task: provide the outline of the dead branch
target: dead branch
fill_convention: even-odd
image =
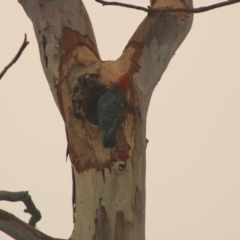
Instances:
[[[13,215],[5,211],[0,209],[0,230],[2,231],[16,240],[64,240],[62,239],[53,238],[45,234],[31,226],[27,224]],[[16,199],[14,195],[12,199]]]
[[[27,35],[25,34],[24,40],[20,48],[15,56],[10,63],[6,66],[5,67],[0,74],[0,79],[2,78],[7,71],[19,58],[26,47],[29,43],[27,40]]]
[[[218,3],[207,6],[196,8],[191,9],[183,8],[177,8],[173,9],[171,8],[157,9],[153,9],[150,7],[147,8],[139,6],[117,2],[110,2],[99,0],[94,0],[99,3],[100,3],[104,6],[105,5],[110,5],[119,6],[123,7],[130,8],[147,12],[150,14],[152,14],[164,12],[175,12],[194,13],[199,13],[209,11],[218,8],[233,4],[238,3],[240,2],[240,0],[230,0],[223,2]]]
[[[100,3],[104,6],[107,5],[111,5],[125,7],[134,9],[143,11],[148,12],[149,12],[149,9],[144,7],[134,5],[130,4],[128,4],[117,2],[108,2],[100,0],[94,0],[99,3]]]
[[[23,211],[32,215],[29,221],[29,225],[35,227],[37,222],[41,219],[41,214],[39,210],[37,209],[32,200],[30,195],[29,195],[27,191],[26,192],[22,191],[20,192],[16,192],[0,191],[0,201],[3,200],[13,202],[21,201],[25,204],[26,208],[26,209]]]

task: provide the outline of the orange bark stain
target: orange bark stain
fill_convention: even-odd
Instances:
[[[61,57],[60,61],[59,70],[59,81],[62,81],[65,74],[67,73],[64,73],[62,66],[69,58],[73,57],[72,54],[74,49],[79,46],[85,46],[89,48],[94,54],[97,58],[98,60],[99,58],[99,56],[96,47],[88,37],[89,36],[84,36],[79,33],[79,32],[71,30],[70,28],[65,27],[62,32],[62,36],[59,46],[60,44],[60,49],[62,50],[63,54]],[[78,63],[74,62],[72,63],[75,65]],[[71,67],[70,65],[69,68]]]

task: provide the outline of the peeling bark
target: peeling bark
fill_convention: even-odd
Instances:
[[[68,146],[68,151],[74,171],[75,187],[76,220],[71,239],[123,240],[145,240],[145,181],[146,117],[151,95],[155,86],[160,79],[174,53],[185,38],[191,27],[193,16],[185,13],[161,13],[147,16],[140,25],[128,43],[122,55],[115,61],[101,61],[98,52],[91,24],[87,13],[81,0],[66,1],[30,0],[21,0],[22,5],[34,26],[36,37],[38,41],[42,65],[54,97],[65,123]],[[102,145],[97,113],[97,104],[99,97],[107,91],[110,85],[117,81],[123,90],[123,102],[120,117],[116,128],[117,138],[116,146],[111,149],[107,149]],[[192,1],[176,0],[171,2],[171,7],[192,7]],[[155,9],[168,6],[169,1],[156,0],[153,7]]]

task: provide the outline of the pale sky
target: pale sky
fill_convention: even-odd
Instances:
[[[148,118],[147,137],[150,141],[147,148],[147,197],[146,240],[240,240],[240,234],[240,112],[240,33],[239,29],[240,17],[240,3],[205,13],[195,14],[191,31],[176,53],[155,90],[151,103]],[[71,199],[72,186],[70,170],[70,163],[65,161],[66,143],[64,125],[53,99],[42,69],[32,24],[17,1],[0,1],[0,27],[1,31],[0,46],[0,71],[13,58],[23,41],[25,32],[30,43],[19,60],[6,74],[0,83],[0,190],[17,191],[28,190],[41,214],[43,219],[37,225],[40,230],[53,237],[69,238],[73,229]],[[84,0],[91,19],[102,60],[112,60],[118,58],[127,42],[146,14],[142,12],[118,7],[102,6],[93,0]],[[9,211],[26,222],[30,216],[23,212],[25,206],[21,203],[12,203],[0,202],[0,208]],[[194,6],[203,6],[218,2],[211,0],[194,0]],[[145,6],[150,4],[147,0],[131,1],[126,2]],[[0,240],[12,239],[0,232]]]

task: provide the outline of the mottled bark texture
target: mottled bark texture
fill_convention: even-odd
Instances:
[[[70,239],[87,240],[93,239],[100,240],[145,240],[145,181],[146,117],[151,95],[176,50],[185,38],[191,27],[193,16],[185,13],[162,13],[147,16],[140,25],[128,43],[121,56],[115,61],[101,61],[98,52],[90,20],[81,0],[64,1],[58,0],[21,0],[20,2],[33,24],[40,51],[42,65],[54,97],[65,123],[69,154],[74,170],[75,187],[76,219],[74,229]],[[99,97],[107,91],[110,85],[117,81],[124,91],[122,109],[116,129],[117,135],[117,142],[115,148],[104,148],[101,141],[101,136],[98,124],[97,103]],[[171,7],[192,7],[192,0],[155,0],[154,9],[161,8],[171,5]]]

